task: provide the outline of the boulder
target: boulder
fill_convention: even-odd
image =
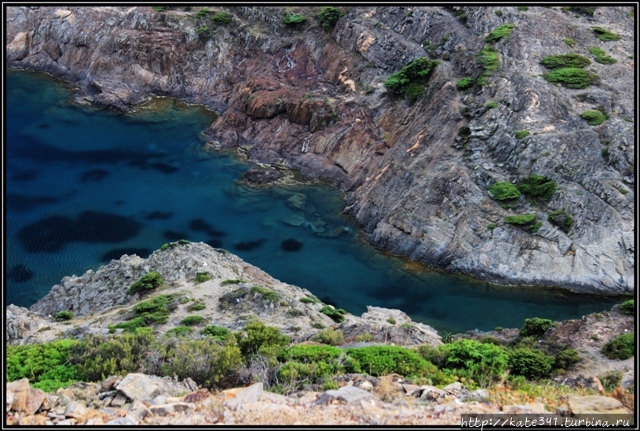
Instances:
[[[18,412],[22,412],[26,415],[33,415],[41,406],[47,396],[43,391],[30,387],[28,379],[25,378],[20,380],[9,383],[6,385],[7,399],[12,399],[11,410]]]
[[[604,413],[611,414],[630,414],[629,410],[624,407],[621,402],[613,398],[596,395],[591,396],[570,397],[568,400],[568,406],[569,410],[573,415],[588,414],[600,414]]]
[[[345,386],[337,390],[328,390],[323,393],[316,402],[317,405],[326,404],[335,399],[345,402],[347,404],[352,404],[360,402],[361,400],[368,401],[374,398],[370,392],[354,386]]]

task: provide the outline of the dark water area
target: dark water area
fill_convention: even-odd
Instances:
[[[441,331],[460,332],[477,328],[520,327],[525,318],[535,316],[559,320],[580,317],[587,313],[609,309],[616,299],[575,294],[553,289],[501,287],[460,277],[426,271],[368,245],[351,217],[340,214],[345,202],[339,191],[323,185],[304,185],[256,190],[240,187],[236,181],[250,166],[227,153],[203,153],[200,132],[215,119],[212,112],[166,99],[155,100],[145,109],[125,115],[72,104],[67,100],[73,91],[47,75],[14,71],[7,73],[6,114],[5,207],[6,229],[5,302],[30,307],[66,275],[80,275],[126,253],[135,253],[144,258],[167,242],[182,239],[201,241],[232,252],[283,281],[309,289],[318,297],[358,315],[370,305],[401,309],[415,319]]]

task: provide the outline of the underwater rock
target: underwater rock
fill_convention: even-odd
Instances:
[[[306,207],[307,201],[307,196],[302,193],[297,193],[287,199],[286,204],[289,208],[299,211],[303,211]]]
[[[27,281],[33,277],[35,273],[23,264],[17,264],[10,268],[7,274],[7,278],[11,281],[18,283],[22,283]]]
[[[283,241],[282,240],[280,247],[285,251],[292,252],[299,251],[302,247],[303,245],[304,244],[294,239],[287,239]]]

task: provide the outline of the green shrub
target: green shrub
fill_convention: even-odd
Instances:
[[[515,185],[510,182],[506,181],[504,182],[499,182],[490,187],[489,191],[495,200],[502,201],[516,199],[520,197],[521,193]]]
[[[216,24],[221,25],[227,25],[231,23],[232,22],[232,18],[228,13],[224,12],[220,11],[222,12],[217,12],[212,18],[212,19]]]
[[[169,248],[169,244],[167,243],[166,243],[162,245],[160,249],[162,251],[164,251],[168,249]]]
[[[246,357],[251,354],[263,354],[274,358],[282,352],[290,342],[290,337],[280,334],[280,329],[273,327],[269,327],[258,321],[251,321],[244,326],[243,331],[246,333],[235,333],[241,351],[244,357]]]
[[[456,87],[460,90],[462,91],[466,90],[470,88],[474,85],[474,79],[471,77],[466,77],[461,79],[456,83]]]
[[[165,335],[171,336],[175,336],[180,337],[190,335],[193,331],[193,329],[189,327],[185,326],[179,326],[174,328],[167,331]]]
[[[526,319],[519,333],[519,337],[541,336],[548,330],[555,327],[554,323],[548,319],[539,318],[535,317]]]
[[[492,344],[483,344],[474,340],[461,339],[449,344],[449,352],[445,364],[447,368],[452,369],[456,373],[472,379],[481,386],[487,386],[501,377],[507,366],[507,355],[503,348]]]
[[[157,288],[163,281],[163,278],[155,271],[151,271],[143,276],[136,282],[131,285],[128,291],[129,294],[133,294],[140,291],[146,291]]]
[[[554,363],[553,368],[557,369],[568,370],[581,361],[577,351],[573,349],[565,349],[555,355]]]
[[[223,281],[219,284],[222,286],[245,283],[246,282],[245,280],[237,279],[228,279]]]
[[[500,17],[503,15],[502,11],[498,9],[499,10],[495,10],[495,14]]]
[[[578,54],[570,53],[571,54],[551,55],[547,56],[542,59],[541,64],[547,68],[551,69],[570,68],[583,68],[590,65],[592,63],[588,58]]]
[[[331,390],[335,390],[339,389],[339,387],[337,383],[334,378],[329,378],[324,381],[321,388],[324,391]]]
[[[304,297],[300,298],[300,302],[305,303],[320,303],[320,300],[314,296],[312,297]]]
[[[209,8],[204,7],[197,12],[196,17],[199,19],[201,19],[207,16],[207,15],[212,12],[207,9]]]
[[[184,325],[189,326],[195,326],[200,324],[204,321],[204,317],[197,315],[191,315],[186,317],[180,322]]]
[[[564,38],[563,41],[568,45],[571,47],[575,47],[573,46],[577,45],[577,41],[573,39],[569,38]]]
[[[487,225],[487,229],[490,231],[492,231],[498,226],[494,223],[490,223]]]
[[[592,29],[597,36],[601,41],[616,41],[621,39],[621,37],[601,27],[593,27]]]
[[[573,224],[573,220],[571,216],[563,209],[558,209],[558,210],[551,212],[548,217],[548,220],[552,223],[557,226],[566,233],[568,233]]]
[[[180,380],[191,378],[200,386],[210,389],[214,388],[234,386],[239,381],[239,373],[243,364],[242,358],[239,348],[234,344],[221,346],[208,340],[187,340],[181,340],[167,348],[167,360],[163,364],[161,369],[164,376],[175,376]]]
[[[601,112],[597,110],[590,110],[592,111],[587,111],[581,114],[581,118],[585,119],[590,126],[596,126],[601,124],[608,119],[608,115]]]
[[[403,347],[395,346],[368,346],[366,347],[345,349],[348,355],[354,359],[358,363],[348,367],[347,372],[363,372],[373,376],[380,376],[392,373],[397,373],[403,376],[422,376],[427,377],[437,371],[436,367],[432,364],[428,362],[415,351]]]
[[[620,304],[619,311],[620,309],[620,313],[627,315],[634,315],[635,313],[635,301],[632,299],[624,302]]]
[[[479,62],[485,69],[476,81],[476,85],[483,86],[487,84],[487,78],[497,71],[500,65],[499,55],[497,51],[491,46],[487,45],[480,51],[477,58]]]
[[[250,291],[252,293],[255,295],[259,295],[266,299],[267,300],[272,302],[277,303],[279,302],[281,298],[280,295],[272,290],[258,286],[253,286]]]
[[[534,349],[519,348],[513,350],[508,353],[508,365],[512,374],[524,376],[528,379],[536,380],[547,377],[550,375],[555,358],[548,356],[545,352]]]
[[[562,68],[553,70],[551,72],[543,74],[543,78],[548,81],[554,83],[559,83],[564,85],[568,88],[575,89],[580,89],[585,88],[598,82],[598,76],[586,70],[579,68]]]
[[[568,11],[587,16],[589,16],[593,17],[595,12],[595,7],[570,6],[566,7]],[[563,9],[564,11],[564,6]]]
[[[539,221],[537,222],[536,222],[530,226],[529,225],[529,230],[533,233],[535,233],[542,227],[543,223]]]
[[[346,314],[346,310],[339,308],[337,309],[333,307],[329,306],[325,306],[320,309],[321,313],[325,314],[330,317],[335,321],[339,323],[343,322],[345,319],[344,315]]]
[[[283,23],[290,26],[295,26],[306,21],[306,17],[304,15],[298,14],[289,14],[283,19]]]
[[[355,341],[358,342],[368,342],[372,341],[373,338],[371,334],[369,333],[366,333],[356,336]]]
[[[416,86],[427,81],[431,73],[440,62],[430,60],[426,57],[420,57],[404,67],[399,71],[391,74],[384,84],[387,89],[397,94],[405,92],[411,87],[411,94],[415,96],[416,92]],[[417,84],[413,86],[409,84]]]
[[[498,345],[498,346],[503,344],[500,340],[495,337],[491,336],[484,336],[478,340],[480,343],[485,344],[489,344]]]
[[[601,152],[602,156],[605,158],[609,157],[610,155],[610,151],[608,147],[604,147]]]
[[[425,359],[439,368],[444,368],[446,364],[447,359],[449,355],[450,349],[451,344],[443,344],[436,347],[430,346],[432,345],[425,344],[418,347],[418,353]]]
[[[489,109],[493,109],[497,107],[498,105],[498,103],[494,101],[486,103],[486,107]]]
[[[596,62],[607,65],[613,64],[617,62],[618,61],[614,58],[606,55],[605,51],[598,47],[591,47],[590,46],[589,51],[592,55],[594,55]]]
[[[32,344],[16,346],[6,346],[6,354],[5,375],[8,383],[24,378],[28,378],[31,385],[46,392],[56,393],[57,389],[66,387],[80,380],[84,381],[85,377],[75,364],[70,363],[73,348],[78,345],[78,341],[66,339],[39,344]]]
[[[289,348],[280,355],[279,360],[286,362],[280,370],[279,377],[287,381],[294,379],[310,378],[314,383],[325,377],[343,373],[348,369],[359,369],[356,361],[341,350],[335,347],[327,346],[297,345]]]
[[[143,328],[148,326],[147,321],[146,323],[145,318],[141,317],[136,317],[136,318],[123,322],[113,325],[109,325],[109,329],[122,329],[126,332],[134,332],[138,328]]]
[[[415,102],[418,98],[424,94],[425,90],[425,86],[415,82],[409,84],[405,91],[405,93],[411,104],[415,103]]]
[[[314,342],[315,341],[325,344],[335,346],[339,345],[344,344],[344,336],[342,331],[329,328],[323,330],[312,338]]]
[[[206,272],[197,272],[196,275],[196,282],[198,283],[202,283],[208,281],[212,279],[212,275],[210,273]]]
[[[557,185],[555,181],[544,176],[538,175],[530,175],[518,183],[517,187],[522,193],[531,197],[539,198],[546,202],[550,201],[556,191]]]
[[[524,214],[522,215],[507,216],[504,220],[506,224],[510,224],[522,226],[527,225],[533,223],[536,219],[536,214]]]
[[[325,32],[330,32],[334,27],[339,19],[343,14],[338,8],[332,6],[328,6],[323,8],[321,12],[318,15],[318,19]]]
[[[152,6],[153,9],[159,12],[161,12],[167,9],[167,7],[165,6]]]
[[[387,320],[387,322],[393,325],[397,324],[396,323],[396,321],[393,317],[389,317]]]
[[[466,140],[470,137],[471,133],[471,131],[469,127],[467,126],[461,126],[458,131],[458,136],[459,136],[465,140]]]
[[[231,333],[229,329],[225,327],[214,325],[204,327],[200,332],[201,334],[207,336],[211,336],[219,340],[223,340],[227,338]]]
[[[629,332],[619,336],[605,344],[601,350],[601,353],[610,359],[618,359],[622,360],[627,359],[635,355],[635,347],[634,332]]]
[[[56,314],[56,320],[60,320],[65,321],[72,320],[74,317],[73,313],[65,310],[66,311],[61,311]]]
[[[611,391],[619,387],[622,380],[623,375],[622,371],[611,371],[599,377],[599,379],[602,384],[604,388],[607,392]]]
[[[187,309],[189,312],[198,311],[204,310],[206,307],[204,303],[200,302],[196,302],[188,307]]]
[[[185,245],[190,244],[190,241],[185,239],[180,239],[177,243],[180,245]]]
[[[518,139],[523,139],[530,135],[530,132],[526,130],[515,131],[515,137]]]
[[[485,37],[485,42],[490,43],[488,44],[493,44],[497,42],[503,38],[508,37],[514,27],[514,24],[503,24],[492,31],[489,35]]]
[[[517,9],[519,11],[528,11],[529,8],[526,6],[518,6]]]
[[[170,313],[169,304],[175,299],[175,295],[159,295],[147,301],[141,302],[134,307],[134,311],[137,316],[144,319],[145,324],[162,323],[166,322]]]

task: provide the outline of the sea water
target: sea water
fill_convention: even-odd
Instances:
[[[345,203],[340,191],[326,185],[314,184],[253,189],[242,186],[237,179],[252,166],[228,153],[204,152],[200,132],[215,119],[215,114],[201,107],[184,105],[171,99],[157,99],[132,114],[121,114],[72,103],[69,98],[74,89],[44,74],[10,71],[6,77],[6,169],[5,173],[6,261],[6,303],[30,307],[66,275],[78,275],[132,252],[144,258],[167,242],[179,240],[202,241],[230,251],[281,280],[307,289],[323,300],[359,316],[370,305],[400,309],[417,321],[451,333],[475,329],[488,330],[497,327],[520,327],[526,317],[540,317],[563,320],[610,308],[615,299],[588,295],[579,295],[556,289],[502,287],[427,270],[372,247],[351,218],[340,213]],[[297,208],[287,200],[298,194],[300,204]]]

